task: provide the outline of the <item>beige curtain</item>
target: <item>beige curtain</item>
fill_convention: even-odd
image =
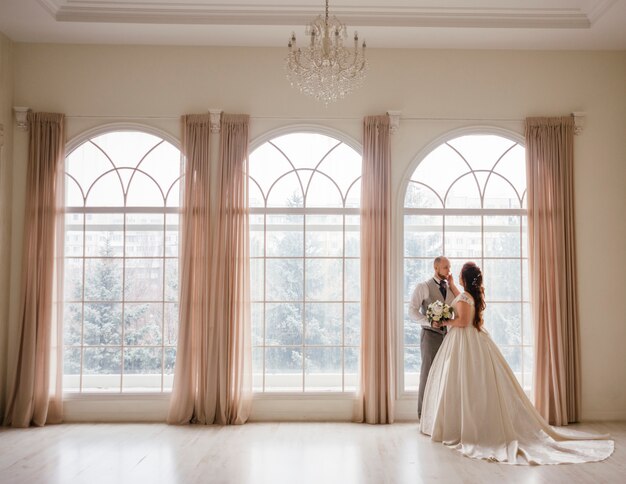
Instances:
[[[577,314],[573,174],[573,137],[574,123],[572,117],[554,118],[530,118],[526,120],[526,139],[529,253],[529,273],[536,353],[534,378],[535,404],[540,413],[553,425],[565,425],[579,420],[580,413],[580,368],[578,319]]]
[[[361,338],[360,383],[355,420],[372,424],[393,422],[394,382],[394,363],[393,350],[395,343],[395,327],[392,319],[391,282],[391,157],[389,116],[366,116],[363,127],[363,146],[361,216]]]
[[[251,386],[249,328],[249,276],[247,165],[249,120],[247,116],[222,115],[219,162],[217,168],[211,166],[210,127],[209,115],[189,115],[183,117],[182,149],[185,162],[185,188],[182,218],[182,233],[180,319],[179,339],[173,391],[167,423],[182,424],[193,422],[208,424],[241,424],[247,420],[250,408]],[[211,198],[212,179],[215,175],[217,193]]]
[[[26,188],[27,197],[25,215],[19,331],[15,370],[8,383],[7,406],[3,424],[18,427],[60,422],[62,418],[62,390],[61,386],[62,360],[62,337],[60,328],[61,294],[63,215],[64,118],[63,114],[39,113],[28,113],[29,149]]]

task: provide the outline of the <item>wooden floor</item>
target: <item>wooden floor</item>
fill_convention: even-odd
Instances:
[[[600,463],[534,467],[511,466],[469,459],[419,434],[417,423],[397,423],[390,426],[378,426],[344,423],[254,423],[232,427],[200,426],[173,427],[162,424],[72,424],[25,429],[0,429],[0,483],[60,483],[64,484],[129,483],[219,483],[316,484],[339,483],[347,484],[418,483],[569,483],[626,483],[626,422],[620,423],[600,423],[572,426],[581,430],[610,433],[616,442],[616,452],[607,460]]]

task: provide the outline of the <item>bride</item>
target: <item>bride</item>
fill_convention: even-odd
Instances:
[[[460,281],[465,291],[457,296],[452,304],[456,318],[445,323],[450,328],[430,369],[424,396],[420,426],[421,432],[469,457],[493,460],[510,464],[552,464],[590,462],[604,460],[612,454],[615,444],[606,437],[571,431],[556,431],[545,421],[530,402],[498,348],[484,329],[482,315],[485,308],[483,280],[480,268],[472,262],[467,262],[461,270]],[[450,277],[451,289],[454,283]]]

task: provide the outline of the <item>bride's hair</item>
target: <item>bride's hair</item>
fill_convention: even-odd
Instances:
[[[483,277],[481,269],[473,262],[466,262],[462,268],[461,275],[464,288],[470,294],[474,300],[475,306],[475,311],[474,320],[472,323],[475,328],[479,330],[482,328],[483,322],[483,312],[486,306],[484,294]]]

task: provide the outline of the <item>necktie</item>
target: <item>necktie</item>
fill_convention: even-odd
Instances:
[[[444,301],[445,301],[447,293],[447,281],[443,280],[442,280],[439,285],[439,289],[443,297]]]

